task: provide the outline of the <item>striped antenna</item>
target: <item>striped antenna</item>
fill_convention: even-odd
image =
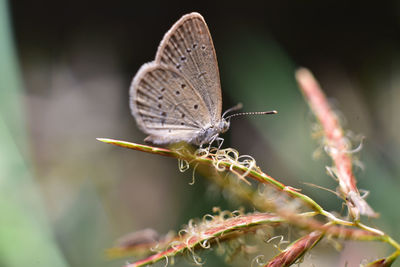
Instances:
[[[270,111],[256,112],[246,112],[238,113],[230,115],[225,118],[227,120],[233,117],[247,115],[260,115],[271,114],[275,114],[279,113],[275,110]]]

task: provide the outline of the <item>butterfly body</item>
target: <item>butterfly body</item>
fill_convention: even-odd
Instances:
[[[226,120],[223,117],[220,121],[201,130],[194,138],[194,139],[189,142],[197,145],[201,145],[211,143],[219,136],[219,134],[226,132],[229,128],[230,123]]]
[[[223,119],[215,125],[211,125],[207,126],[203,129],[201,129],[197,132],[192,132],[190,135],[184,136],[183,135],[175,136],[170,133],[167,137],[164,135],[160,136],[154,135],[150,135],[144,139],[146,141],[155,144],[162,145],[181,142],[182,141],[192,144],[200,146],[204,144],[208,144],[212,142],[217,139],[220,133],[226,132],[229,128],[229,122]]]

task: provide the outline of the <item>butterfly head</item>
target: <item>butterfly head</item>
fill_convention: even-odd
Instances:
[[[229,129],[230,125],[230,121],[225,119],[226,118],[222,118],[220,122],[217,124],[217,128],[219,133],[224,133]]]

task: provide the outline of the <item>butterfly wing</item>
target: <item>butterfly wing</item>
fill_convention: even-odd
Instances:
[[[184,16],[174,24],[170,30],[165,35],[159,46],[156,56],[157,63],[169,66],[182,74],[183,77],[188,80],[200,95],[206,106],[213,123],[221,121],[222,101],[220,79],[215,50],[209,30],[203,17],[197,13],[191,13]]]
[[[136,120],[139,127],[146,133],[150,135],[146,140],[156,144],[167,144],[181,141],[185,141],[189,143],[196,143],[195,139],[203,129],[207,127],[211,119],[204,101],[198,91],[194,89],[193,85],[178,72],[173,68],[159,64],[155,62],[151,62],[143,65],[135,76],[130,89],[130,102],[132,113]]]

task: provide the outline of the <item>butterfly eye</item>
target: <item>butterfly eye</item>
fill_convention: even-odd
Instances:
[[[198,109],[198,105],[196,104],[192,107],[194,107],[194,109]]]

